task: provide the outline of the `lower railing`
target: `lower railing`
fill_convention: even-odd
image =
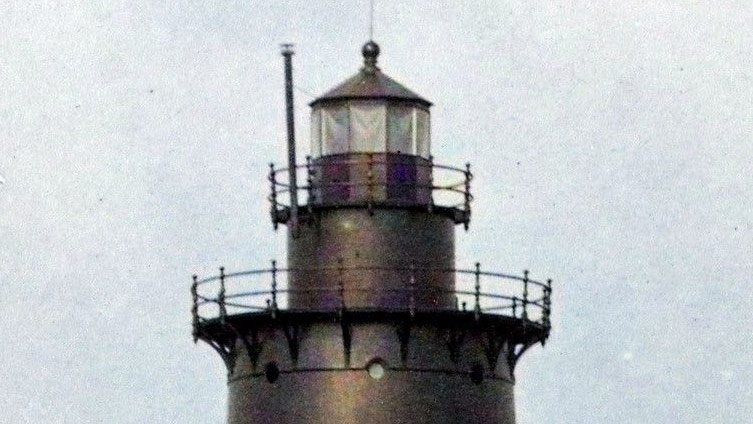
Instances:
[[[417,312],[464,311],[475,314],[478,319],[482,314],[501,315],[538,324],[548,329],[550,325],[552,281],[541,282],[529,278],[529,271],[523,271],[523,277],[494,272],[482,271],[478,262],[473,269],[447,269],[411,266],[403,268],[388,267],[286,268],[277,268],[276,260],[272,262],[271,268],[230,273],[226,273],[223,266],[218,275],[202,279],[194,276],[191,288],[193,323],[195,327],[207,321],[221,319],[248,312],[268,312],[275,313],[280,310],[289,310],[319,312],[341,312],[345,310],[372,309],[376,308],[384,311],[404,311],[412,315]],[[332,274],[333,285],[295,289],[288,288],[286,274],[315,272],[319,275]],[[389,288],[359,287],[357,275],[375,271],[394,273],[397,279]],[[438,275],[452,273],[456,283],[454,289],[450,290],[415,284],[424,275]],[[362,304],[348,304],[355,293],[371,295],[385,295],[394,300],[387,305],[381,304],[371,308]],[[333,300],[314,307],[288,308],[288,298],[291,294],[297,297],[310,296],[318,298],[326,297]],[[429,306],[417,301],[428,289],[432,296],[454,296],[454,306]]]

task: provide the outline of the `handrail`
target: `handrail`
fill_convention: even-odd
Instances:
[[[394,305],[378,308],[390,311],[408,310],[412,315],[416,310],[445,311],[473,311],[478,319],[483,314],[500,315],[538,324],[548,329],[550,325],[552,280],[544,282],[531,279],[527,270],[520,276],[497,272],[482,271],[479,263],[474,269],[455,269],[436,267],[415,267],[355,266],[279,268],[273,260],[272,268],[226,273],[222,267],[220,275],[201,279],[194,276],[191,292],[193,303],[191,308],[194,325],[218,318],[222,320],[238,311],[270,311],[285,310],[286,299],[282,296],[297,295],[315,295],[330,294],[339,306],[327,308],[303,308],[312,311],[324,310],[333,312],[344,309],[356,309],[362,305],[348,305],[345,298],[347,293],[388,293],[401,295],[406,305]],[[281,274],[289,274],[295,272],[306,273],[314,271],[321,273],[331,272],[337,276],[338,284],[300,289],[280,288],[277,282]],[[353,286],[359,279],[348,279],[348,272],[390,271],[398,274],[398,281],[405,281],[405,287],[378,288]],[[450,290],[432,286],[415,286],[416,276],[424,273],[443,274],[451,273],[458,277],[467,277],[473,281],[459,279],[454,289]],[[416,306],[415,293],[421,293],[423,289],[429,289],[432,295],[455,295],[456,307]]]
[[[495,277],[501,279],[516,280],[521,282],[525,281],[525,277],[496,272],[484,271],[478,271],[471,269],[441,268],[439,267],[412,267],[408,266],[404,267],[366,266],[350,266],[341,270],[348,271],[419,271],[446,273],[450,273],[474,275],[478,273],[481,276]],[[277,272],[288,273],[292,271],[308,272],[309,271],[329,271],[338,272],[342,268],[334,266],[329,267],[307,267],[285,268],[276,268]],[[272,272],[273,268],[261,269],[235,272],[225,274],[225,278],[229,278],[262,274],[268,274]],[[220,275],[197,280],[198,285],[219,280]],[[529,283],[544,288],[548,286],[548,283],[537,281],[532,279],[528,279]]]
[[[300,198],[306,198],[304,206],[310,213],[313,207],[324,206],[361,205],[371,209],[376,205],[424,206],[431,212],[435,207],[458,210],[456,222],[467,225],[470,219],[470,208],[473,197],[470,191],[470,184],[473,178],[469,163],[464,169],[434,163],[433,158],[427,161],[419,160],[410,156],[404,156],[388,153],[360,153],[355,155],[328,157],[326,161],[316,162],[307,156],[305,164],[296,164],[295,169],[305,170],[307,176],[305,183],[296,187]],[[290,207],[284,199],[291,190],[291,184],[286,180],[290,167],[276,168],[271,163],[268,178],[271,188],[269,196],[274,225],[285,220]],[[421,177],[409,182],[392,181],[387,175],[388,166],[409,166],[424,171],[424,182]],[[323,176],[327,173],[321,172],[329,167],[361,165],[360,174],[356,174],[352,180],[342,181],[333,181]],[[388,191],[392,189],[398,191],[406,189],[415,189],[415,198],[392,197],[376,191]],[[342,189],[348,189],[347,194],[343,194]],[[438,175],[434,175],[436,171],[441,171]]]

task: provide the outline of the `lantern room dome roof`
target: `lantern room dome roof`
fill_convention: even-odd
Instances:
[[[385,100],[418,104],[428,107],[432,106],[430,102],[383,73],[376,64],[380,49],[377,43],[370,41],[362,47],[362,53],[364,57],[364,65],[359,72],[310,103],[312,107],[317,105],[348,100],[366,99],[377,100]]]

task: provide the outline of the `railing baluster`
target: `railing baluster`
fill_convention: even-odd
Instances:
[[[543,324],[547,329],[551,327],[550,319],[551,309],[551,305],[552,279],[547,279],[547,285],[545,289],[544,301],[543,318]]]
[[[191,312],[192,314],[192,333],[195,344],[198,340],[198,328],[199,324],[198,303],[198,294],[197,290],[198,284],[198,278],[196,274],[192,276],[193,281],[191,286],[192,304]]]
[[[513,297],[512,300],[512,318],[517,318],[517,309],[518,299],[517,297]]]
[[[529,271],[524,269],[524,277],[523,281],[524,285],[523,290],[523,298],[522,300],[523,304],[522,319],[527,321],[528,317],[528,313],[527,309],[528,303],[528,299],[529,277]]]
[[[277,270],[276,260],[271,260],[272,267],[271,271],[272,277],[272,315],[274,319],[278,310],[277,291],[277,274],[278,268]]]
[[[271,184],[271,194],[270,198],[271,206],[271,215],[273,223],[273,227],[276,231],[278,229],[277,210],[277,194],[276,185],[277,187],[276,178],[276,173],[274,167],[274,163],[269,163],[270,169],[269,180]]]
[[[470,197],[471,199],[470,190],[470,186],[472,175],[470,170],[471,166],[471,163],[466,163],[465,180],[464,206],[464,229],[467,231],[469,227],[470,217]]]
[[[474,313],[477,320],[480,318],[481,307],[480,306],[480,264],[478,261],[475,265],[475,283],[474,292],[475,300]]]
[[[409,282],[410,286],[409,303],[409,313],[411,317],[415,317],[415,288],[416,284],[415,269],[415,264],[411,262],[410,269],[410,278]]]
[[[344,276],[344,261],[342,258],[338,258],[338,275],[339,273],[338,284],[339,301],[340,307],[339,312],[341,316],[342,316],[346,308],[345,299]]]
[[[225,301],[225,296],[226,292],[225,285],[225,268],[220,266],[220,287],[217,300],[218,301],[219,309],[220,321],[223,326],[226,321],[227,313]]]
[[[313,170],[311,164],[311,156],[307,154],[306,159],[307,181],[307,192],[308,196],[307,205],[309,216],[310,219],[312,216],[312,212],[313,204],[315,200],[313,189]]]
[[[429,199],[428,212],[432,214],[434,207],[433,192],[435,188],[434,185],[434,159],[433,155],[429,155]]]
[[[374,190],[374,173],[373,166],[374,164],[373,153],[368,153],[368,165],[367,180],[368,202],[368,210],[369,214],[373,214]]]

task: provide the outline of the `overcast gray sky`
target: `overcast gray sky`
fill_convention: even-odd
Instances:
[[[751,286],[753,261],[753,8],[750,1],[701,0],[421,1],[377,1],[376,40],[382,45],[381,68],[433,102],[433,152],[439,162],[456,165],[471,162],[476,173],[474,219],[468,234],[459,230],[458,267],[480,261],[486,268],[518,273],[528,267],[534,277],[555,279],[554,330],[546,349],[536,348],[521,362],[516,389],[519,423],[616,424],[753,423],[753,320]],[[284,161],[284,105],[280,41],[296,42],[296,84],[318,95],[359,69],[360,47],[368,36],[367,1],[249,1],[206,2],[137,0],[59,1],[13,0],[0,2],[0,310],[4,360],[0,361],[1,423],[225,423],[226,393],[223,363],[209,347],[190,343],[189,285],[191,273],[214,274],[221,264],[232,270],[266,267],[271,258],[284,259],[284,229],[274,234],[268,217],[266,163]],[[306,154],[308,97],[297,92],[300,155]]]

